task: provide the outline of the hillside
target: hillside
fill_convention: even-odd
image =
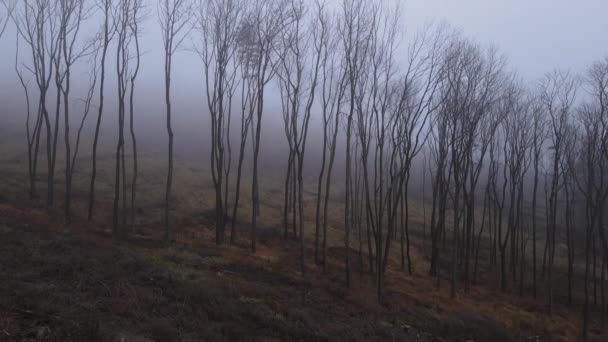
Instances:
[[[97,229],[74,224],[72,230],[47,223],[47,215],[37,210],[17,209],[5,203],[0,206],[2,221],[0,228],[0,259],[4,260],[0,269],[0,331],[3,340],[19,341],[28,338],[41,341],[92,340],[157,341],[188,340],[247,340],[264,341],[287,340],[378,340],[424,341],[483,340],[508,341],[516,336],[499,324],[469,312],[444,311],[424,298],[412,298],[409,294],[395,292],[384,307],[375,303],[373,284],[367,276],[352,289],[347,291],[335,269],[325,277],[313,266],[305,277],[297,274],[297,255],[290,252],[289,243],[281,248],[278,241],[270,240],[263,242],[259,253],[253,256],[243,247],[216,247],[204,242],[211,240],[211,231],[198,232],[194,243],[177,242],[169,248],[142,236],[119,244]],[[189,232],[181,228],[180,240],[186,240]]]
[[[197,341],[242,340],[265,341],[286,340],[469,341],[575,341],[580,337],[580,307],[565,305],[565,288],[556,288],[556,306],[552,317],[546,314],[542,296],[533,301],[529,288],[523,298],[514,293],[501,294],[498,283],[499,271],[491,269],[486,256],[480,258],[483,276],[467,295],[460,289],[456,300],[450,300],[448,272],[444,271],[439,288],[435,278],[428,275],[428,244],[424,243],[423,212],[418,201],[411,202],[411,237],[414,273],[411,277],[399,269],[398,246],[394,246],[386,277],[386,291],[382,303],[377,303],[374,278],[366,266],[367,254],[352,249],[353,280],[351,289],[345,287],[343,231],[340,226],[341,212],[337,210],[331,213],[328,235],[328,269],[325,275],[313,259],[313,193],[306,193],[306,275],[300,272],[298,242],[291,236],[284,242],[281,221],[282,183],[271,177],[262,178],[262,204],[257,253],[250,254],[248,222],[250,210],[246,192],[237,228],[237,245],[215,246],[211,191],[208,172],[189,160],[178,159],[176,172],[174,222],[176,242],[169,246],[162,243],[161,203],[156,191],[163,180],[163,162],[153,155],[142,155],[137,220],[127,241],[115,241],[111,234],[111,160],[106,152],[101,158],[98,209],[93,223],[86,222],[85,214],[88,155],[78,160],[83,170],[75,175],[74,221],[66,226],[63,222],[60,205],[49,212],[44,208],[43,199],[29,200],[25,191],[26,163],[20,154],[18,138],[2,141],[4,153],[0,157],[0,283],[0,340],[79,341]],[[555,278],[564,286],[565,271],[564,253],[559,251]],[[599,326],[599,311],[596,307],[591,337],[603,341]],[[45,173],[39,173],[39,192],[44,193]],[[340,198],[334,195],[333,206],[340,208]],[[62,198],[60,175],[57,197]],[[355,235],[350,246],[360,245]]]

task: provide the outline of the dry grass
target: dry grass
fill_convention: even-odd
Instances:
[[[80,170],[75,176],[75,220],[70,227],[63,226],[59,214],[43,212],[41,200],[30,202],[26,192],[26,162],[20,152],[21,144],[1,140],[0,164],[0,213],[13,227],[23,224],[51,231],[68,240],[84,238],[94,244],[100,239],[103,248],[119,248],[118,254],[135,254],[162,276],[163,282],[174,281],[181,285],[173,294],[182,299],[194,296],[203,306],[195,317],[207,317],[218,308],[213,297],[230,298],[226,308],[216,315],[221,326],[204,336],[197,324],[180,314],[175,320],[170,319],[171,312],[146,316],[139,310],[129,310],[155,299],[155,290],[131,280],[113,285],[111,298],[124,298],[109,304],[111,314],[102,319],[117,320],[118,327],[101,327],[109,331],[158,338],[178,335],[174,324],[181,324],[181,328],[200,337],[226,337],[227,324],[242,324],[236,333],[241,337],[252,331],[259,331],[258,337],[321,339],[337,335],[349,340],[349,331],[361,338],[388,339],[399,331],[398,336],[418,336],[423,340],[464,340],[472,337],[479,341],[516,339],[539,335],[554,341],[578,341],[580,334],[580,291],[576,293],[577,305],[571,309],[564,304],[565,255],[558,255],[556,263],[558,303],[552,317],[545,314],[542,297],[533,301],[529,287],[524,298],[511,294],[502,294],[498,289],[498,273],[482,260],[482,269],[487,270],[479,285],[466,294],[460,289],[456,300],[449,300],[448,282],[444,278],[439,289],[428,273],[428,253],[422,241],[424,216],[419,202],[411,201],[411,228],[414,275],[410,276],[399,270],[399,253],[398,240],[394,242],[387,278],[387,306],[378,306],[375,296],[373,276],[355,268],[353,289],[344,289],[342,212],[339,191],[332,197],[328,236],[329,258],[328,265],[329,273],[324,275],[313,259],[315,193],[305,193],[305,231],[307,276],[302,276],[299,271],[297,241],[281,241],[283,196],[282,179],[263,178],[258,250],[255,255],[249,254],[250,180],[244,177],[238,221],[238,243],[234,246],[213,247],[213,192],[208,171],[200,163],[179,159],[176,164],[172,215],[176,233],[176,244],[168,249],[158,243],[162,234],[162,191],[165,180],[165,161],[157,155],[141,155],[137,208],[138,214],[132,242],[116,247],[108,240],[112,195],[113,167],[109,149],[102,152],[98,182],[98,209],[94,225],[84,221],[89,169],[87,154],[79,159]],[[58,158],[57,199],[62,199],[62,161]],[[30,234],[26,236],[45,246],[56,237],[44,235],[37,238]],[[38,190],[44,195],[45,173],[39,172]],[[597,312],[595,312],[594,337],[601,341]],[[202,299],[189,292],[213,291]],[[56,261],[65,266],[75,260],[69,259]],[[305,188],[316,189],[316,184],[309,180]],[[39,162],[41,172],[46,168],[43,157]],[[137,320],[136,331],[126,329]],[[352,253],[353,264],[357,264],[357,254]],[[114,277],[127,277],[118,270]],[[280,332],[275,336],[268,329],[275,329]],[[358,247],[358,241],[352,241],[351,246]],[[73,300],[63,298],[64,304]],[[367,258],[364,252],[364,271]],[[32,266],[26,263],[21,268]],[[7,252],[6,244],[1,248]]]

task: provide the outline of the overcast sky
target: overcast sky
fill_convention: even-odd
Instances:
[[[507,56],[510,68],[517,70],[522,77],[532,84],[545,73],[557,67],[570,70],[577,73],[583,72],[592,62],[608,55],[608,0],[403,0],[404,24],[410,32],[418,31],[429,21],[446,22],[466,36],[484,45],[494,44]],[[162,109],[164,105],[162,75],[162,45],[155,12],[156,8],[153,4],[149,9],[150,15],[144,27],[142,68],[140,73],[139,98],[139,108],[152,118],[162,119]],[[193,53],[181,52],[175,58],[173,99],[175,110],[185,117],[200,116],[200,108],[204,108],[200,61]],[[10,27],[0,41],[0,116],[24,106],[23,95],[14,71],[15,31]],[[110,73],[107,82],[110,95],[114,93],[114,82]],[[99,23],[89,23],[87,34],[93,34]],[[82,71],[74,77],[81,80],[82,87],[87,76]],[[278,101],[271,100],[269,110],[279,109]],[[22,52],[27,47],[21,45]]]
[[[485,44],[496,44],[507,56],[512,67],[518,70],[525,79],[532,81],[540,77],[546,72],[557,67],[579,72],[583,70],[594,61],[608,54],[608,22],[606,18],[608,11],[608,1],[604,0],[405,0],[405,14],[415,28],[426,20],[444,20],[462,31],[465,35]]]

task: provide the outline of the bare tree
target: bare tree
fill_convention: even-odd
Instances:
[[[349,102],[346,106],[346,149],[345,182],[344,223],[345,235],[344,239],[346,251],[345,266],[347,286],[350,286],[350,238],[351,220],[350,213],[351,179],[352,158],[351,151],[353,128],[353,123],[357,109],[357,100],[362,101],[362,91],[365,87],[361,85],[365,69],[368,65],[370,42],[374,29],[377,25],[379,8],[376,4],[370,4],[360,0],[352,1],[342,1],[341,20],[338,29],[340,40],[343,46],[346,81],[348,85],[346,93]],[[360,123],[361,127],[359,134],[362,141],[362,153],[366,195],[368,202],[370,198],[369,187],[369,178],[367,174],[367,132],[365,132],[365,118]],[[381,285],[380,278],[378,278],[378,298],[381,296]],[[362,117],[365,113],[360,113]]]
[[[503,215],[504,213],[508,182],[508,166],[505,161],[507,157],[505,151],[506,147],[506,134],[503,129],[496,138],[491,141],[489,158],[490,157],[488,181],[488,187],[490,202],[490,210],[491,218],[490,223],[493,228],[494,234],[494,243],[493,252],[496,265],[498,256],[500,253],[501,262],[500,266],[501,272],[501,289],[503,284],[502,279],[506,277],[506,267],[503,260],[508,239],[508,234],[503,234],[504,219]],[[509,113],[512,109],[513,103],[512,90],[507,88],[503,102],[500,109],[504,113]],[[503,269],[505,273],[503,277]],[[502,170],[500,166],[502,163]]]
[[[567,262],[568,266],[567,275],[567,289],[568,305],[572,305],[573,301],[572,296],[573,288],[575,245],[574,240],[574,221],[576,198],[575,175],[577,167],[576,156],[580,150],[579,145],[578,128],[573,122],[569,123],[564,136],[564,144],[563,157],[560,164],[563,180],[564,224],[566,232]]]
[[[608,60],[604,59],[593,64],[587,72],[585,83],[587,89],[591,97],[590,103],[584,104],[579,111],[579,120],[582,131],[582,142],[580,150],[574,149],[574,153],[578,153],[580,162],[570,160],[570,168],[577,168],[574,173],[576,184],[585,201],[585,220],[586,220],[584,297],[582,337],[584,341],[588,341],[589,319],[589,310],[590,257],[593,237],[599,235],[602,248],[602,319],[603,322],[605,314],[604,285],[604,266],[608,245],[603,225],[603,216],[608,196],[608,179],[606,179],[606,171],[608,164],[608,108],[606,102],[608,98]],[[582,168],[584,172],[576,172]],[[580,164],[580,168],[576,167]]]
[[[61,0],[59,3],[58,13],[59,19],[58,46],[59,52],[55,61],[56,69],[56,77],[57,93],[61,95],[63,102],[64,128],[65,160],[65,200],[64,213],[66,221],[69,223],[71,219],[71,206],[73,170],[72,161],[74,158],[71,151],[70,126],[70,96],[72,67],[78,60],[90,53],[95,44],[95,40],[86,40],[81,42],[79,38],[83,22],[86,18],[90,10],[85,0]],[[53,149],[53,164],[55,164],[56,143]],[[55,143],[57,139],[57,130],[55,136]],[[87,113],[89,109],[84,109]]]
[[[237,40],[244,8],[242,1],[234,0],[224,1],[212,0],[201,4],[197,25],[202,37],[202,46],[197,51],[203,63],[207,103],[211,119],[211,159],[212,177],[215,189],[216,231],[216,243],[220,244],[224,242],[225,229],[228,207],[228,192],[223,193],[228,187],[229,163],[225,161],[231,157],[226,155],[226,148],[230,146],[230,121],[232,106],[232,99],[234,94],[238,63],[237,54]]]
[[[475,232],[477,186],[485,164],[489,150],[500,128],[501,123],[505,120],[504,113],[497,108],[501,100],[502,85],[508,81],[503,72],[500,59],[496,59],[492,51],[489,58],[485,88],[489,95],[480,101],[477,110],[485,112],[481,119],[476,137],[472,139],[473,143],[469,146],[468,157],[470,165],[469,170],[469,177],[464,192],[466,211],[465,240],[464,244],[465,264],[464,270],[465,276],[465,293],[470,290],[470,264],[473,253],[475,253],[475,260],[473,282],[475,282],[475,277],[482,234],[484,233],[484,220],[488,205],[489,195],[488,183],[485,190],[481,224],[479,232]],[[475,233],[477,237],[477,243],[475,243]]]
[[[435,167],[432,189],[433,194],[432,199],[433,204],[431,215],[431,255],[430,274],[436,276],[438,286],[440,285],[442,264],[441,260],[442,240],[445,241],[446,227],[446,215],[448,194],[451,182],[451,164],[448,159],[449,151],[449,140],[450,128],[447,114],[445,108],[448,104],[442,101],[441,108],[431,122],[431,152]],[[441,88],[443,98],[446,90],[447,84],[442,82]]]
[[[133,166],[131,186],[131,202],[130,206],[131,212],[131,226],[135,227],[136,211],[136,199],[138,175],[138,163],[137,142],[135,130],[135,110],[134,106],[135,88],[137,77],[139,73],[141,60],[140,41],[140,23],[143,19],[142,11],[143,9],[143,0],[133,0],[131,10],[131,19],[128,23],[132,37],[132,42],[134,45],[134,53],[135,65],[129,76],[130,87],[129,96],[129,103],[130,129],[132,148],[132,158]]]
[[[36,195],[36,186],[34,162],[34,145],[36,141],[37,133],[40,128],[41,115],[37,115],[36,121],[34,125],[33,131],[30,123],[31,119],[31,108],[28,84],[24,77],[24,67],[19,61],[19,46],[20,36],[17,34],[16,41],[15,64],[15,71],[19,79],[21,85],[23,89],[26,102],[26,119],[25,123],[28,155],[28,170],[29,190],[30,198],[34,198]]]
[[[54,71],[54,62],[58,47],[57,41],[58,27],[57,18],[55,14],[57,3],[47,0],[23,0],[16,9],[13,17],[19,34],[29,47],[31,58],[31,64],[23,64],[26,69],[31,72],[35,79],[38,91],[37,117],[32,139],[33,143],[28,145],[28,151],[30,170],[30,192],[31,196],[36,196],[35,182],[40,138],[43,123],[46,129],[46,148],[48,173],[47,178],[47,196],[46,203],[48,208],[52,205],[54,180],[51,170],[53,165],[52,146],[53,134],[47,104],[47,97]]]
[[[116,31],[117,48],[116,49],[116,64],[115,62],[117,84],[118,114],[118,132],[117,143],[115,153],[115,176],[114,185],[113,216],[113,233],[116,238],[126,236],[126,172],[124,149],[125,143],[125,120],[126,108],[125,101],[127,92],[130,54],[129,47],[132,36],[129,29],[129,24],[131,20],[131,0],[119,2],[115,10],[114,19]],[[121,191],[121,183],[123,196],[122,211],[119,207]]]
[[[257,0],[253,6],[252,10],[245,19],[247,30],[250,30],[248,46],[251,50],[247,53],[252,57],[249,61],[249,77],[253,80],[251,95],[252,97],[248,103],[251,111],[253,160],[252,192],[251,248],[254,253],[256,249],[256,238],[257,218],[259,214],[259,194],[258,165],[262,124],[262,118],[264,110],[264,96],[266,87],[276,73],[278,66],[274,55],[277,50],[278,39],[288,20],[286,12],[286,1],[280,0],[261,1]]]
[[[476,119],[471,120],[468,141],[466,147],[468,170],[468,179],[464,182],[463,195],[464,205],[466,209],[463,236],[465,292],[470,290],[470,266],[474,245],[473,241],[475,230],[477,187],[484,164],[489,144],[495,135],[504,117],[495,108],[500,98],[500,87],[508,80],[504,72],[505,59],[498,52],[495,48],[491,47],[484,54],[483,70],[478,91],[475,98],[475,103],[472,109],[474,113],[473,118],[479,117],[476,128],[474,123]]]
[[[443,142],[448,149],[453,187],[453,231],[451,263],[451,298],[456,297],[456,281],[457,265],[464,263],[465,279],[465,291],[469,286],[470,259],[473,238],[476,188],[489,141],[493,137],[499,122],[499,116],[492,111],[497,93],[497,88],[503,79],[502,72],[503,60],[494,49],[483,50],[470,42],[458,37],[450,43],[444,60],[445,75],[442,81],[442,125],[446,125],[447,142]]]
[[[286,135],[289,141],[290,150],[288,168],[293,167],[293,175],[288,170],[287,183],[290,177],[294,178],[296,186],[293,193],[295,199],[294,204],[294,211],[298,214],[299,222],[293,225],[299,227],[300,249],[300,264],[302,272],[305,273],[304,254],[304,233],[303,172],[305,151],[312,108],[315,98],[321,61],[324,52],[328,26],[323,14],[323,5],[318,4],[318,14],[307,22],[309,12],[302,0],[292,0],[287,8],[287,15],[292,19],[282,32],[278,62],[280,66],[277,71],[281,96]],[[286,207],[284,213],[288,212]]]
[[[557,205],[558,195],[562,182],[562,175],[560,171],[560,163],[563,156],[564,142],[567,127],[572,115],[572,108],[576,95],[576,81],[569,73],[556,70],[546,76],[541,86],[541,99],[544,109],[549,116],[550,122],[549,126],[550,130],[551,149],[553,153],[551,183],[549,189],[549,205],[548,209],[549,215],[549,220],[547,230],[549,245],[547,266],[546,291],[548,312],[552,313],[553,303],[553,268],[555,252],[555,245],[557,226]]]
[[[238,60],[238,66],[241,88],[240,92],[241,98],[240,119],[240,139],[234,204],[233,204],[230,242],[233,244],[236,240],[236,223],[241,192],[242,171],[246,144],[251,125],[255,107],[254,100],[254,88],[255,82],[253,70],[257,51],[255,45],[256,40],[254,28],[251,22],[247,20],[243,20],[240,25],[236,42],[238,46],[237,54]]]
[[[170,216],[171,196],[173,177],[173,132],[171,118],[172,114],[171,105],[171,80],[173,57],[180,47],[190,30],[191,11],[192,7],[189,0],[161,0],[158,4],[158,17],[163,39],[164,73],[165,89],[166,115],[166,124],[168,136],[168,168],[165,197],[164,212],[165,240],[169,243],[172,239],[170,221]]]
[[[416,37],[409,47],[405,74],[400,82],[398,98],[406,108],[398,119],[398,123],[403,129],[398,148],[402,166],[405,176],[402,189],[402,209],[400,233],[401,261],[401,268],[405,271],[405,259],[404,254],[407,256],[408,273],[412,275],[412,264],[410,252],[408,188],[413,161],[420,152],[426,142],[430,131],[427,126],[429,119],[439,107],[441,101],[435,101],[443,71],[440,63],[447,39],[447,29],[444,25],[436,28],[428,27]],[[406,244],[405,253],[404,252],[404,236]]]
[[[57,152],[57,146],[59,138],[59,129],[63,92],[61,91],[66,74],[63,68],[62,61],[63,48],[62,50],[63,32],[64,32],[63,28],[64,24],[62,14],[61,2],[56,2],[54,11],[51,15],[57,26],[56,34],[54,44],[56,50],[51,59],[55,70],[54,75],[54,81],[56,89],[54,125],[52,136],[52,150],[51,159],[48,171],[48,176],[51,181],[50,185],[47,189],[47,203],[50,207],[54,205],[54,183],[56,166]]]
[[[92,103],[96,88],[99,72],[98,62],[99,54],[101,47],[100,40],[96,39],[93,43],[92,48],[93,52],[90,64],[91,64],[90,69],[91,71],[89,77],[89,85],[84,99],[82,99],[83,104],[83,112],[78,129],[74,146],[74,151],[71,158],[72,158],[69,172],[71,176],[75,173],[74,172],[80,147],[81,138],[85,123],[92,107]]]
[[[533,268],[532,272],[533,282],[533,295],[535,299],[537,295],[537,223],[538,195],[539,169],[542,159],[543,146],[546,139],[546,118],[538,99],[534,99],[532,105],[532,120],[533,129],[532,133],[533,139],[533,170],[534,174],[533,179],[532,206],[532,260]]]
[[[321,164],[317,185],[317,193],[315,215],[315,262],[325,264],[326,224],[327,211],[325,205],[322,206],[323,198],[327,198],[329,194],[331,173],[335,156],[335,147],[339,123],[339,118],[335,110],[339,108],[339,102],[344,92],[344,74],[337,64],[341,53],[336,46],[337,41],[336,26],[332,24],[331,12],[326,9],[325,3],[317,1],[317,19],[320,25],[325,28],[326,34],[318,38],[318,43],[321,50],[320,63],[320,79],[319,92],[323,129],[323,138]],[[323,187],[323,180],[326,180],[326,188]]]
[[[504,241],[501,245],[501,289],[506,292],[506,247],[509,240],[511,242],[510,265],[514,280],[516,280],[517,257],[519,246],[519,236],[523,237],[524,228],[522,224],[523,212],[522,204],[523,200],[525,175],[530,164],[530,149],[533,145],[532,118],[529,103],[519,99],[525,98],[525,89],[519,88],[512,93],[511,106],[506,116],[504,128],[505,136],[504,157],[508,172],[507,176],[509,187],[509,209],[507,223],[507,232]]]
[[[292,111],[289,101],[291,97],[292,86],[291,73],[290,67],[286,67],[284,73],[288,74],[286,78],[281,76],[278,83],[281,95],[281,104],[285,135],[287,140],[289,150],[288,154],[286,172],[284,187],[284,199],[283,216],[284,234],[283,238],[287,240],[289,225],[289,220],[288,216],[291,209],[293,213],[293,223],[294,238],[297,237],[297,231],[295,203],[292,198],[297,195],[293,187],[294,181],[297,177],[293,174],[294,168],[295,150],[293,137],[295,133],[293,127],[293,121],[290,116]],[[299,69],[296,76],[297,91],[301,85],[302,71],[303,70]],[[297,68],[302,68],[302,65],[297,65]]]
[[[306,70],[305,89],[302,103],[304,111],[302,121],[299,126],[295,142],[296,142],[297,171],[298,177],[298,199],[300,218],[299,216],[301,267],[304,271],[304,186],[303,181],[304,161],[310,121],[312,114],[312,109],[316,98],[321,66],[324,56],[328,47],[326,43],[330,27],[324,12],[325,5],[317,2],[316,7],[315,16],[309,27],[309,33],[313,48],[312,53],[308,54],[305,53],[310,64]],[[304,8],[304,1],[293,7],[296,12],[298,7]],[[302,48],[306,48],[306,44],[303,44]],[[297,117],[294,117],[295,121],[297,125]]]
[[[342,50],[329,48],[336,45],[338,37],[334,26],[332,39],[326,41],[325,54],[323,60],[321,88],[322,93],[321,98],[324,129],[324,134],[327,134],[327,140],[324,139],[324,147],[329,154],[327,162],[328,163],[325,177],[324,194],[318,193],[318,202],[317,206],[321,207],[321,201],[323,202],[321,210],[317,217],[322,215],[322,219],[318,218],[322,227],[321,249],[322,253],[321,259],[324,272],[326,271],[327,261],[327,238],[328,218],[329,200],[331,192],[332,179],[332,175],[335,159],[338,131],[339,133],[341,108],[344,103],[344,96],[347,89],[347,75],[344,67],[340,66]],[[322,184],[323,180],[321,178],[318,184]]]
[[[297,231],[298,224],[296,220],[298,213],[299,190],[298,185],[298,167],[297,163],[299,146],[299,127],[305,84],[305,67],[308,62],[307,51],[310,47],[310,38],[305,31],[304,25],[306,10],[302,1],[290,1],[286,10],[293,16],[293,21],[281,31],[277,63],[279,66],[277,70],[277,78],[281,96],[282,113],[283,117],[286,137],[288,141],[289,150],[285,185],[284,230],[284,235],[286,239],[288,226],[287,214],[291,203],[293,215],[293,223],[294,238],[298,235]],[[304,272],[303,256],[300,269]],[[293,199],[290,204],[290,194]],[[303,213],[299,212],[301,218]]]
[[[118,110],[118,142],[115,153],[116,160],[115,170],[113,218],[113,230],[116,237],[125,239],[128,234],[127,220],[130,216],[132,227],[135,222],[135,200],[137,185],[138,168],[137,151],[137,142],[135,132],[135,116],[134,100],[135,84],[140,66],[139,26],[142,19],[142,10],[143,4],[142,0],[127,0],[120,3],[115,9],[113,20],[115,26],[117,43],[116,56],[116,63]],[[127,99],[128,101],[129,127],[132,146],[133,171],[131,185],[130,213],[127,212],[127,187],[126,157],[125,148],[126,144],[125,133],[125,127],[127,112]],[[122,208],[119,208],[121,194],[122,192]]]
[[[113,0],[99,0],[98,5],[101,9],[103,13],[103,22],[100,35],[101,42],[100,77],[98,110],[94,136],[93,140],[92,161],[92,171],[89,189],[88,220],[91,221],[94,213],[95,197],[95,190],[97,171],[97,154],[102,115],[103,115],[104,103],[105,77],[106,59],[109,46],[115,34],[114,25],[112,21]]]

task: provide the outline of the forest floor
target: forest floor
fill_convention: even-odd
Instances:
[[[419,275],[411,276],[390,267],[387,277],[388,283],[384,304],[377,304],[372,276],[355,268],[352,288],[345,287],[339,249],[330,249],[328,274],[324,274],[313,262],[307,262],[307,273],[302,276],[298,264],[298,246],[296,241],[285,242],[262,232],[256,255],[249,253],[247,243],[217,247],[213,242],[214,233],[210,227],[176,228],[176,242],[169,247],[145,232],[136,234],[129,240],[120,242],[113,240],[108,229],[75,222],[68,227],[52,222],[44,209],[18,208],[3,202],[0,209],[0,340],[15,341],[204,341],[240,340],[261,341],[299,340],[392,341],[578,341],[579,317],[567,310],[557,310],[551,318],[541,312],[543,307],[513,296],[496,294],[479,287],[453,301],[449,299],[445,281],[442,289],[437,290],[429,277]],[[592,336],[598,341],[605,340],[595,329]]]
[[[392,248],[393,253],[386,276],[386,287],[382,303],[378,303],[373,275],[368,272],[366,254],[351,249],[352,283],[349,289],[345,285],[343,233],[340,228],[341,212],[332,210],[328,235],[328,268],[325,274],[314,261],[312,216],[306,216],[306,274],[301,274],[298,242],[292,237],[284,241],[281,214],[282,186],[268,174],[262,181],[262,209],[256,254],[249,250],[248,195],[243,196],[236,244],[215,245],[211,189],[204,170],[199,166],[180,159],[176,165],[174,221],[175,242],[169,246],[163,243],[160,215],[162,204],[158,192],[163,183],[162,163],[155,155],[142,155],[137,221],[127,241],[115,241],[111,234],[111,157],[101,157],[97,213],[92,224],[84,220],[88,174],[85,162],[91,156],[83,156],[82,169],[74,178],[74,220],[67,226],[61,218],[62,172],[57,173],[57,208],[49,212],[42,205],[43,198],[31,202],[26,193],[26,164],[19,148],[0,140],[0,147],[12,153],[0,153],[0,341],[314,341],[556,341],[580,341],[581,311],[580,291],[575,293],[575,305],[567,307],[565,293],[565,266],[558,258],[555,279],[555,307],[552,315],[546,315],[542,293],[533,300],[530,287],[521,298],[513,288],[503,295],[497,285],[498,269],[488,264],[487,245],[481,250],[479,283],[465,294],[460,281],[456,300],[449,299],[449,280],[442,277],[440,288],[428,273],[428,247],[424,242],[419,203],[412,203],[411,227],[413,276],[400,270],[397,243]],[[600,330],[598,307],[592,310],[591,341],[607,341],[608,336]],[[306,192],[307,213],[313,212],[314,194]],[[38,174],[39,193],[44,194],[44,171]],[[576,286],[581,289],[582,281],[577,271]],[[358,249],[358,240],[350,244]]]
[[[197,244],[183,242],[193,233],[178,229],[178,241],[169,246],[142,236],[135,236],[128,241],[116,242],[104,230],[79,229],[77,223],[68,228],[50,224],[45,211],[16,208],[5,203],[0,205],[0,279],[0,340],[75,341],[197,341],[247,340],[262,341],[295,340],[462,341],[509,341],[513,337],[506,328],[490,320],[469,313],[443,312],[420,300],[416,303],[376,304],[371,277],[359,278],[349,291],[336,271],[322,277],[320,270],[311,265],[306,276],[300,276],[297,265],[296,242],[279,248],[275,240],[261,241],[258,253],[250,255],[245,246],[217,246],[203,241],[212,241],[212,231],[198,232]]]

